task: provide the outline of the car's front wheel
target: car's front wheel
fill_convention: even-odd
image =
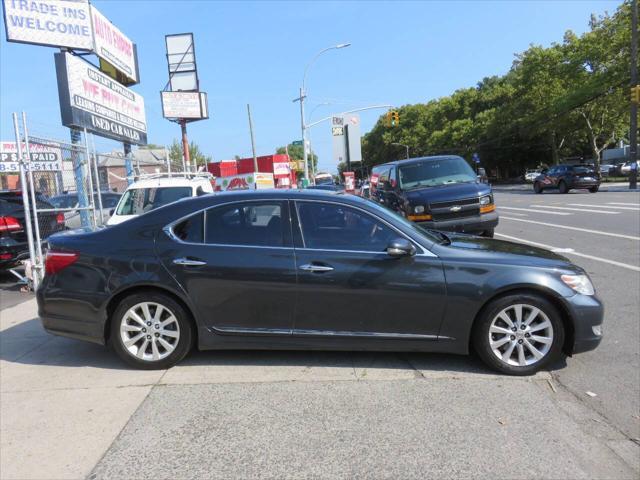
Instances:
[[[589,188],[589,192],[592,193],[594,193],[598,192],[599,188],[599,186],[593,186]]]
[[[559,313],[555,307],[544,298],[534,294],[518,294],[498,298],[486,306],[474,326],[473,337],[473,344],[478,355],[490,368],[509,375],[531,375],[543,368],[560,355],[564,339],[564,327]]]
[[[159,292],[146,291],[131,295],[123,299],[117,307],[111,320],[111,344],[118,355],[127,363],[137,368],[150,370],[168,368],[176,364],[186,356],[192,345],[193,333],[189,315],[182,306],[171,297]]]
[[[540,194],[543,192],[543,188],[540,182],[535,182],[534,185],[534,191],[536,194]]]

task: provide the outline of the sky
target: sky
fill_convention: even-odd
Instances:
[[[561,41],[566,30],[582,33],[587,30],[590,13],[614,12],[620,1],[427,1],[387,2],[383,1],[227,2],[208,0],[96,0],[91,2],[137,45],[141,83],[131,88],[144,97],[149,143],[168,145],[180,136],[180,126],[163,119],[159,94],[168,80],[164,39],[165,34],[193,32],[201,91],[208,92],[210,119],[188,124],[189,139],[195,141],[203,152],[217,160],[252,156],[246,105],[251,104],[257,155],[274,154],[275,149],[301,137],[299,104],[291,101],[298,96],[305,66],[319,50],[341,43],[352,43],[349,48],[327,51],[310,67],[307,79],[307,123],[341,112],[377,104],[401,105],[426,101],[451,94],[457,89],[474,86],[481,78],[507,73],[516,54],[534,44],[546,46]],[[11,112],[27,112],[30,134],[68,141],[69,133],[61,124],[53,55],[56,48],[7,43],[4,28],[0,44],[0,140],[14,140]],[[312,149],[319,155],[319,170],[335,171],[328,121],[310,130]],[[370,110],[361,114],[363,134],[370,130],[384,110]],[[95,137],[99,151],[121,149],[123,144]]]

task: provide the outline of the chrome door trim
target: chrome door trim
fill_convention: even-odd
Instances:
[[[172,263],[176,265],[189,266],[202,266],[207,264],[207,262],[203,261],[185,258],[184,257],[182,258],[177,258],[172,261]]]
[[[246,334],[307,336],[314,337],[319,337],[323,336],[330,337],[359,338],[369,338],[393,340],[395,339],[420,340],[427,340],[432,341],[440,339],[447,340],[452,340],[448,337],[439,337],[438,335],[412,334],[385,332],[359,332],[301,329],[280,329],[258,328],[217,327],[212,327],[213,330],[226,334]]]

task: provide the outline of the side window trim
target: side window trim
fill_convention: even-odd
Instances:
[[[431,256],[437,256],[413,239],[382,218],[374,215],[364,209],[351,205],[333,201],[317,200],[306,200],[295,200],[295,209],[297,217],[301,236],[303,243],[303,248],[295,247],[293,248],[316,251],[328,251],[349,253],[387,254],[386,252],[381,252],[361,250],[337,249],[321,248],[323,249],[311,248],[307,248],[301,223],[299,213],[299,204],[306,203],[319,203],[335,205],[354,209],[368,216],[374,220],[382,223],[400,236],[411,242],[419,251],[418,255]]]

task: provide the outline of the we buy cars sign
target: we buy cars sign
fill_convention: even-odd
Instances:
[[[130,144],[147,145],[147,130],[144,101],[143,97],[115,81],[82,59],[67,53],[56,53],[55,59],[62,123],[66,126],[88,130],[102,136]]]

